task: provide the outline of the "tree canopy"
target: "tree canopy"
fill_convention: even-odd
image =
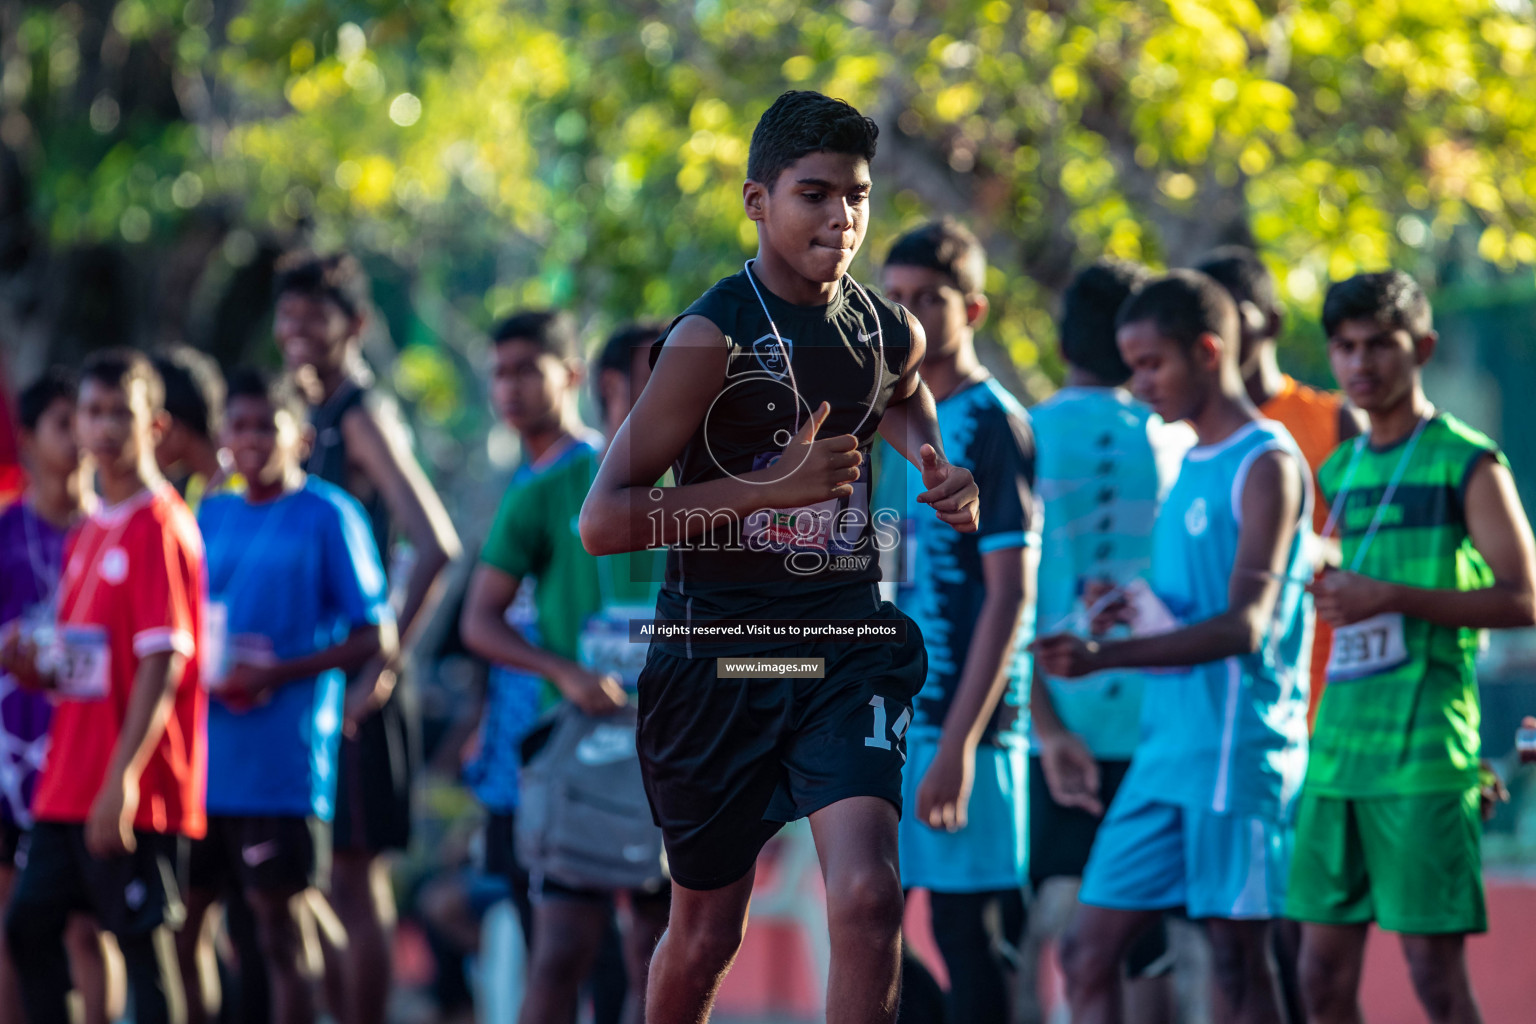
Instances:
[[[1536,262],[1536,33],[1528,0],[1032,0],[848,0],[809,7],[789,0],[648,0],[638,3],[478,0],[91,0],[46,4],[0,4],[0,332],[58,347],[93,343],[116,317],[130,340],[182,335],[234,359],[261,344],[265,274],[274,253],[293,243],[356,248],[383,283],[379,299],[402,353],[395,381],[429,418],[448,425],[465,415],[464,382],[488,321],[520,303],[566,305],[598,329],[637,317],[667,318],[750,253],[756,239],[739,206],[749,134],[757,116],[783,88],[814,88],[850,100],[882,125],[872,229],[855,273],[875,279],[880,255],[899,231],[935,214],[953,214],[976,228],[991,252],[992,336],[1033,391],[1050,387],[1053,299],[1075,268],[1103,253],[1173,266],[1232,240],[1258,246],[1297,308],[1314,308],[1328,279],[1395,262],[1431,279],[1457,233],[1472,238],[1481,258],[1510,271]],[[62,282],[117,282],[94,296],[57,294]]]

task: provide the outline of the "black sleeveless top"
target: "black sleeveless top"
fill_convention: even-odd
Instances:
[[[793,306],[774,295],[758,280],[761,303],[745,270],[717,283],[679,317],[703,316],[719,327],[729,347],[727,374],[720,393],[673,466],[675,481],[682,486],[751,472],[772,465],[790,439],[823,400],[832,406],[818,437],[855,433],[864,461],[852,496],[797,510],[763,510],[741,519],[695,510],[689,514],[710,520],[711,528],[668,550],[666,579],[658,604],[658,618],[700,621],[722,618],[793,618],[835,614],[853,588],[860,609],[845,617],[860,617],[872,607],[870,595],[880,578],[879,551],[886,541],[894,543],[900,529],[892,511],[887,524],[870,512],[870,446],[911,351],[912,332],[904,309],[843,279],[836,297],[826,306]],[[650,352],[653,365],[667,336],[663,334]],[[776,338],[762,306],[766,304],[783,342]]]
[[[389,511],[381,493],[371,485],[367,493],[359,494],[353,488],[354,478],[341,425],[345,415],[355,408],[372,404],[380,400],[368,386],[369,381],[351,377],[323,404],[311,410],[310,421],[315,433],[314,445],[304,467],[307,473],[347,491],[361,503],[368,518],[381,560],[387,571],[389,567],[391,524]]]

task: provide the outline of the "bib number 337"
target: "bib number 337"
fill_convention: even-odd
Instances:
[[[1404,617],[1398,613],[1386,613],[1335,630],[1327,674],[1329,682],[1359,679],[1384,673],[1401,666],[1409,660],[1404,633]]]

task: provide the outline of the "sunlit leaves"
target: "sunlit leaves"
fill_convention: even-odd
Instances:
[[[220,29],[208,0],[122,0],[110,9],[111,43],[168,60],[182,84],[173,109],[156,111],[110,82],[80,85],[82,14],[70,4],[26,9],[0,79],[0,138],[21,156],[33,181],[34,213],[55,240],[154,243],[187,215],[215,204],[244,226],[228,258],[250,253],[252,235],[312,228],[318,243],[356,245],[396,263],[477,326],[519,301],[567,303],[602,325],[637,315],[666,317],[751,251],[756,233],[739,211],[748,140],[757,114],[787,86],[827,90],[878,116],[886,133],[876,171],[875,215],[866,250],[875,259],[898,231],[937,210],[962,212],[986,236],[994,258],[991,331],[1022,364],[1050,358],[1052,296],[1073,267],[1102,253],[1157,262],[1191,258],[1188,226],[1232,194],[1293,301],[1315,303],[1327,278],[1394,261],[1425,269],[1458,225],[1471,221],[1477,253],[1503,268],[1536,263],[1536,29],[1522,0],[1293,0],[1281,6],[1247,0],[1073,0],[1048,5],[1001,0],[803,5],[792,0],[657,0],[651,3],[339,0],[250,0]],[[207,85],[216,101],[198,107],[193,81]]]

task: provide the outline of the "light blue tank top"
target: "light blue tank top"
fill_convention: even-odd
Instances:
[[[1258,652],[1150,676],[1143,699],[1141,742],[1122,790],[1138,797],[1223,813],[1275,816],[1285,814],[1305,772],[1307,732],[1306,717],[1311,638],[1311,597],[1303,588],[1311,576],[1311,485],[1308,479],[1306,501],[1271,624]],[[1279,423],[1263,420],[1247,425],[1216,444],[1195,447],[1187,453],[1178,478],[1159,515],[1153,535],[1152,589],[1182,623],[1191,624],[1222,614],[1228,607],[1230,579],[1237,552],[1243,491],[1251,465],[1264,453],[1277,450],[1291,454],[1299,468],[1307,465],[1290,435]]]

